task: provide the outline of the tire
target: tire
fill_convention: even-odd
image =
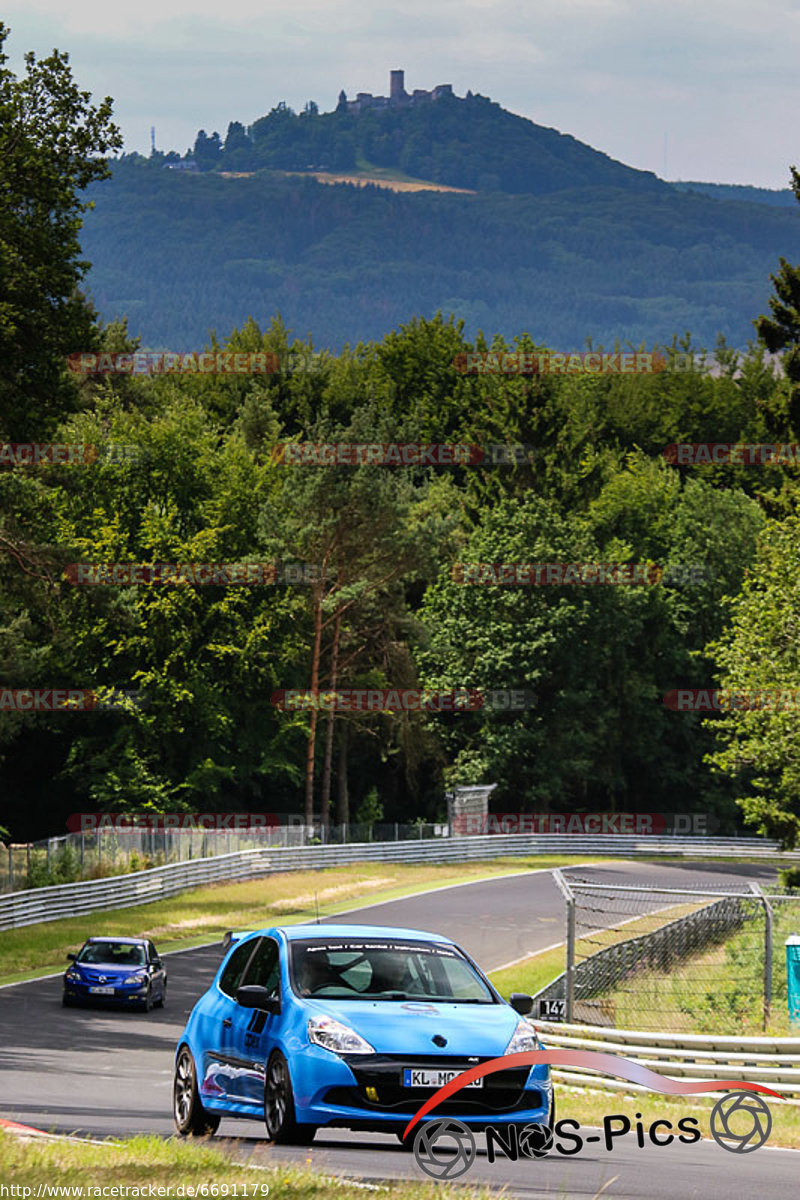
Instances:
[[[167,990],[166,980],[162,987],[162,991],[159,1000],[155,1002],[155,1007],[163,1008],[165,1006]]]
[[[296,1123],[293,1090],[287,1062],[281,1052],[276,1050],[271,1056],[267,1065],[265,1084],[264,1118],[268,1138],[276,1144],[301,1145],[308,1145],[312,1142],[316,1132],[316,1126]]]
[[[68,996],[64,993],[62,993],[62,998],[61,1002],[63,1007],[72,1007],[76,1004],[73,998]]]
[[[149,984],[146,995],[140,1006],[141,1010],[146,1013],[150,1011],[153,1006],[152,995],[152,990]]]
[[[220,1123],[220,1117],[205,1110],[201,1104],[198,1092],[194,1061],[188,1048],[184,1045],[180,1050],[176,1064],[173,1088],[173,1119],[178,1133],[182,1136],[209,1136],[215,1133]]]

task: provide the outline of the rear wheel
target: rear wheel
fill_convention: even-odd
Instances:
[[[293,1091],[287,1062],[281,1052],[276,1050],[268,1062],[266,1075],[264,1112],[267,1135],[276,1144],[308,1145],[312,1142],[316,1132],[316,1126],[297,1123],[296,1118]]]
[[[176,1129],[183,1136],[204,1136],[213,1134],[219,1126],[220,1117],[205,1110],[202,1105],[198,1093],[194,1061],[188,1048],[184,1046],[179,1053],[176,1065],[173,1092],[173,1112]]]

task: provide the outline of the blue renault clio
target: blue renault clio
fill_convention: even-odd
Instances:
[[[542,1048],[534,1027],[526,1018],[532,999],[519,993],[506,1003],[472,960],[450,939],[431,933],[374,925],[297,925],[228,936],[228,950],[211,985],[192,1010],[176,1050],[174,1085],[174,1120],[180,1135],[213,1134],[223,1116],[265,1120],[268,1138],[279,1143],[308,1144],[319,1127],[344,1127],[400,1134],[425,1099],[464,1070],[497,1057]],[[554,1099],[548,1065],[499,1070],[476,1081],[437,1107],[435,1115],[451,1115],[473,1127],[534,1122],[551,1123]]]

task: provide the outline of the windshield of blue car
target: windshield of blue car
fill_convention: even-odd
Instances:
[[[326,940],[292,940],[290,954],[292,985],[298,996],[325,999],[358,1000],[436,1001],[454,1003],[497,1003],[489,987],[466,958],[456,948],[443,944],[402,942],[395,939],[377,940],[346,939]]]
[[[146,958],[143,946],[129,943],[106,942],[86,943],[79,954],[76,961],[83,965],[94,965],[142,967],[146,965]]]

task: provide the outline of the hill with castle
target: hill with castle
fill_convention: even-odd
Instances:
[[[335,109],[324,113],[311,101],[298,114],[282,103],[248,126],[232,119],[224,139],[201,131],[190,154],[125,155],[114,163],[112,178],[89,189],[95,208],[85,214],[81,248],[92,266],[88,281],[92,301],[107,320],[124,316],[149,347],[182,350],[204,345],[212,328],[225,332],[253,318],[264,328],[278,311],[289,327],[330,348],[382,336],[415,316],[454,315],[469,335],[530,331],[541,344],[581,348],[587,341],[612,346],[617,339],[653,345],[689,328],[700,344],[713,348],[719,332],[740,348],[753,336],[752,317],[765,309],[779,256],[800,260],[800,216],[789,192],[790,208],[776,207],[781,194],[762,197],[754,190],[697,185],[688,192],[617,161],[570,136],[508,112],[483,95],[456,96],[449,84],[407,91],[402,71],[392,71],[387,96],[341,93]],[[370,186],[369,181],[428,181],[421,190]]]
[[[167,155],[163,164],[176,171],[246,174],[262,170],[314,172],[392,171],[399,176],[467,190],[541,194],[576,187],[619,187],[635,191],[654,191],[666,187],[653,173],[633,169],[571,137],[514,114],[480,94],[457,97],[450,83],[406,91],[404,70],[390,71],[388,96],[359,92],[350,100],[342,89],[335,110],[323,114],[312,100],[298,114],[282,102],[248,126],[231,120],[225,138],[199,130],[192,152],[185,156]]]

